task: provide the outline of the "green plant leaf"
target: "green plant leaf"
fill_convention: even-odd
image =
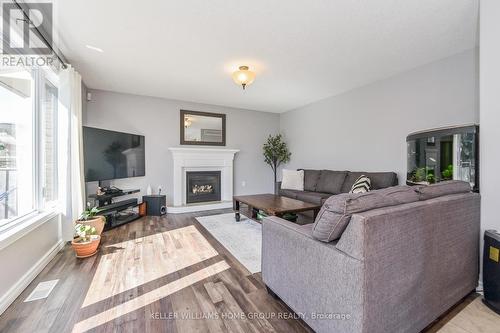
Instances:
[[[290,161],[291,153],[288,149],[286,142],[284,142],[281,133],[274,136],[270,134],[263,146],[263,154],[265,163],[271,166],[272,170],[276,174],[277,169],[281,164],[286,163]]]

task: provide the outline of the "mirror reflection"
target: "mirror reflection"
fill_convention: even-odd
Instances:
[[[225,115],[221,114],[213,114],[201,112],[189,111],[181,111],[181,144],[195,144],[225,145]]]

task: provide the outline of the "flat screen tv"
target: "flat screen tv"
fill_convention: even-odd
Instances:
[[[98,181],[143,176],[145,175],[145,136],[94,128],[83,126],[83,133],[84,157],[85,182]]]

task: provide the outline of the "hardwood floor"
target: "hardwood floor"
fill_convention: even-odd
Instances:
[[[202,213],[171,215],[167,217],[147,217],[104,233],[100,251],[96,256],[85,259],[76,259],[70,246],[66,246],[3,314],[0,318],[0,332],[218,332],[313,332],[302,320],[293,318],[293,314],[284,303],[270,296],[262,282],[260,273],[251,274],[195,220],[195,216],[225,213],[231,210],[222,210]],[[470,297],[426,331],[437,332],[452,324],[466,329],[462,322],[453,323],[463,312],[472,317],[478,308],[466,309],[475,303],[474,296]],[[47,299],[24,303],[25,299],[38,283],[59,278],[58,283]],[[491,322],[492,317],[486,316]]]
[[[165,218],[153,217],[144,218],[105,233],[98,255],[83,260],[75,258],[71,246],[66,246],[6,311],[0,316],[0,332],[186,332],[312,332],[303,322],[295,319],[283,319],[293,315],[282,302],[268,295],[259,273],[252,275],[195,220],[195,216],[226,213],[229,209],[204,213],[171,215]],[[40,281],[60,280],[47,299],[22,303]]]

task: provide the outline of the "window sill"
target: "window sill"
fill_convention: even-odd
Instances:
[[[7,247],[19,239],[31,232],[38,227],[55,217],[59,215],[59,212],[55,210],[52,211],[39,213],[20,222],[5,230],[0,233],[0,251]]]

